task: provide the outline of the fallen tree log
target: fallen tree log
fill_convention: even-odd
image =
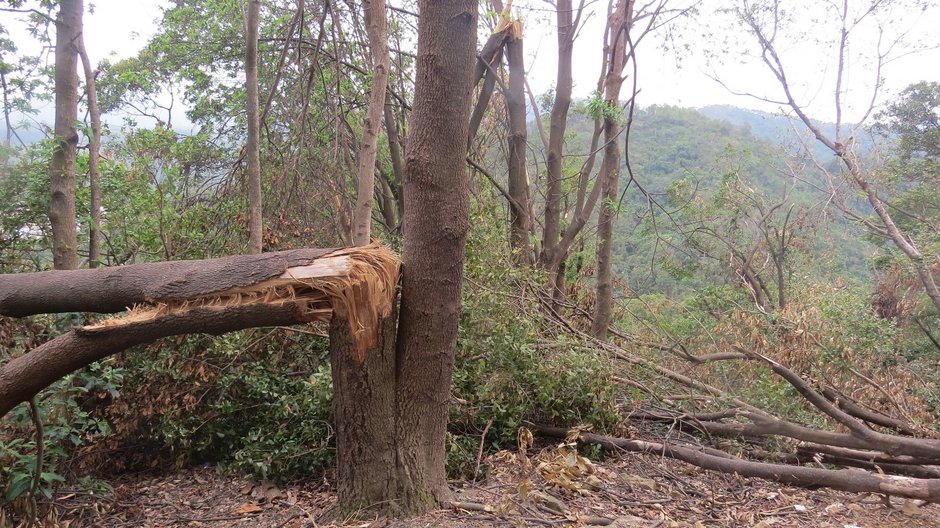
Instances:
[[[203,260],[172,261],[78,270],[54,270],[42,272],[0,275],[0,315],[18,317],[44,313],[85,312],[116,313],[138,304],[179,301],[239,288],[246,288],[280,276],[290,269],[306,266],[318,261],[323,266],[333,265],[344,266],[335,249],[299,249],[255,255],[242,255]]]
[[[655,454],[684,461],[701,468],[748,477],[755,477],[793,485],[808,487],[825,487],[846,491],[875,493],[940,503],[940,479],[925,479],[873,473],[862,470],[834,470],[758,462],[717,456],[686,447],[673,446],[666,443],[632,440],[548,426],[534,426],[535,431],[546,436],[557,438],[575,437],[578,441],[599,445],[608,449]]]
[[[682,431],[703,433],[709,435],[756,440],[761,440],[771,436],[779,436],[820,445],[874,452],[884,451],[880,445],[850,434],[814,429],[776,418],[739,411],[738,416],[752,420],[752,423],[734,422],[723,422],[689,419],[679,415],[672,417],[654,415],[649,413],[641,415],[641,419],[661,421],[675,422]],[[919,464],[940,464],[940,457],[914,457],[907,455],[899,455],[892,457],[885,455],[887,458],[917,460]],[[887,460],[881,460],[885,463],[900,463]]]
[[[87,365],[133,346],[151,342],[159,338],[189,333],[219,334],[252,327],[290,325],[317,319],[303,315],[310,310],[304,301],[279,304],[259,304],[226,308],[216,307],[201,307],[179,314],[170,314],[154,319],[97,331],[79,327],[54,339],[8,362],[0,370],[0,416],[4,415],[18,404],[27,400],[58,379]]]
[[[329,322],[334,315],[344,320],[350,329],[348,350],[354,361],[362,363],[366,351],[377,346],[380,320],[390,315],[398,277],[399,258],[386,248],[374,244],[366,247],[337,250],[306,250],[198,261],[167,262],[154,265],[129,266],[103,273],[99,270],[48,272],[0,277],[0,287],[6,307],[18,307],[14,313],[35,313],[38,308],[55,311],[59,299],[71,309],[87,311],[108,311],[116,305],[109,295],[122,301],[142,302],[123,315],[74,329],[0,366],[0,416],[66,374],[132,346],[147,343],[163,337],[191,333],[219,334],[252,327],[289,325],[316,321]],[[77,277],[77,287],[63,294],[48,285],[67,287],[70,277]],[[38,292],[40,301],[31,305],[26,302],[31,292]],[[94,289],[91,278],[110,281]],[[84,299],[67,300],[68,295],[86,295]]]

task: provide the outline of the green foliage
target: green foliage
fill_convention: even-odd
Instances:
[[[159,395],[143,394],[141,404],[158,418],[153,430],[139,430],[139,434],[157,437],[174,455],[178,463],[207,461],[220,463],[226,469],[282,482],[328,466],[333,460],[331,414],[332,390],[329,366],[323,362],[325,339],[304,334],[245,331],[227,334],[215,339],[194,337],[164,346],[154,357],[141,356],[134,359],[135,384],[155,384],[173,396],[171,404],[161,406]]]
[[[593,91],[583,105],[583,112],[592,119],[597,119],[617,121],[623,122],[624,118],[624,109],[605,100],[600,92]]]
[[[451,409],[451,436],[449,466],[451,473],[472,474],[480,434],[489,422],[486,442],[489,449],[514,448],[519,427],[526,421],[564,426],[591,423],[599,430],[609,429],[620,419],[615,409],[615,391],[610,379],[610,367],[586,344],[564,334],[552,336],[550,323],[542,320],[536,294],[545,277],[538,272],[508,265],[501,250],[502,242],[508,235],[504,223],[496,221],[496,210],[484,201],[475,203],[473,214],[476,219],[468,240],[465,271],[466,275],[453,390],[457,402]]]
[[[98,411],[97,403],[118,398],[124,382],[125,370],[115,366],[112,359],[95,363],[54,383],[36,400],[39,419],[43,425],[43,451],[41,472],[37,494],[50,499],[54,488],[65,481],[70,457],[76,449],[96,443],[111,434],[111,425]],[[0,425],[0,488],[8,502],[28,492],[32,487],[37,467],[37,448],[34,424],[29,405],[25,403],[13,409]],[[0,355],[4,361],[23,343],[22,338],[9,342],[0,342]],[[13,324],[11,328],[0,328],[0,337],[6,334],[5,330],[17,331],[21,337],[41,328]],[[60,319],[63,326],[69,324],[67,319]]]
[[[22,151],[16,159],[6,168],[4,177],[0,178],[0,271],[34,271],[43,268],[43,263],[47,256],[46,251],[50,246],[47,211],[49,178],[47,165],[53,146],[52,141],[43,141],[31,145]]]
[[[940,104],[940,82],[921,82],[911,85],[900,93],[899,98],[878,115],[878,121],[874,129],[893,144],[891,156],[878,173],[879,185],[883,187],[882,194],[890,199],[892,216],[902,233],[918,247],[925,261],[936,268],[936,259],[940,254],[940,172]],[[877,263],[881,269],[897,268],[907,270],[907,275],[911,276],[911,266],[906,256],[879,236],[875,241],[885,253]],[[918,311],[937,318],[936,310],[925,301]]]

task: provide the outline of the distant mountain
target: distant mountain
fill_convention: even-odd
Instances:
[[[786,147],[789,152],[796,152],[801,149],[800,140],[801,136],[813,155],[820,161],[826,161],[833,158],[833,153],[813,137],[809,130],[799,119],[780,114],[725,105],[710,105],[698,109],[699,113],[712,119],[747,128],[755,137]],[[877,145],[877,140],[865,132],[856,137],[861,153],[869,152]],[[836,128],[835,123],[813,120],[813,123],[829,137],[834,137]],[[843,124],[842,131],[846,134],[850,131],[852,124]]]

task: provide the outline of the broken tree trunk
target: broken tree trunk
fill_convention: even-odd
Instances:
[[[352,336],[348,322],[341,318],[333,318],[330,327],[330,359],[332,368],[334,425],[336,430],[337,512],[339,517],[377,506],[381,511],[394,512],[398,506],[393,500],[402,495],[398,460],[399,452],[396,440],[396,386],[393,381],[396,375],[396,334],[397,312],[393,305],[391,313],[379,321],[379,341],[360,362],[351,350]]]
[[[70,311],[114,312],[133,305],[127,314],[73,330],[0,366],[0,416],[61,377],[88,364],[133,346],[171,335],[191,333],[218,334],[251,327],[295,324],[316,321],[329,322],[334,314],[350,327],[347,349],[355,361],[363,361],[365,352],[377,346],[379,321],[390,317],[399,268],[397,255],[376,244],[361,248],[334,250],[305,249],[250,256],[240,256],[200,261],[179,261],[90,270],[56,271],[0,276],[0,314],[17,316]]]

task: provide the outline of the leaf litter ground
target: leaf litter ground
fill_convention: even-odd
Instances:
[[[211,467],[199,467],[168,474],[133,474],[116,479],[113,490],[104,496],[63,492],[55,500],[59,521],[46,526],[77,527],[215,527],[246,526],[265,528],[385,528],[567,526],[657,527],[850,528],[915,528],[940,527],[940,506],[899,499],[888,502],[881,496],[787,487],[771,482],[704,471],[688,464],[650,454],[628,453],[596,463],[581,457],[571,445],[549,446],[535,453],[501,451],[483,462],[489,475],[478,482],[458,481],[452,483],[458,508],[444,509],[404,521],[364,520],[345,522],[324,522],[321,517],[336,501],[328,478],[281,487],[221,474]]]

